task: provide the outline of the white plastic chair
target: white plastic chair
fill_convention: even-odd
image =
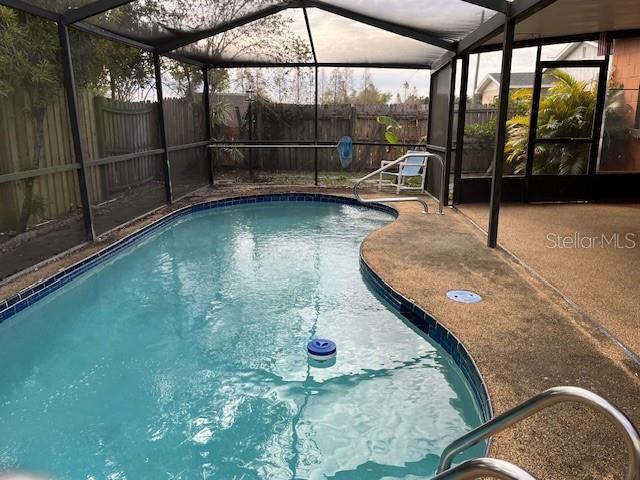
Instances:
[[[403,190],[418,190],[423,193],[425,193],[423,189],[426,175],[427,157],[412,157],[399,164],[399,168],[397,172],[386,171],[382,171],[379,176],[379,182],[378,189],[381,190],[383,185],[383,175],[391,176],[396,179],[396,193],[400,193]],[[412,187],[405,184],[405,180],[408,178],[413,178],[416,177],[420,177],[420,186],[416,187]],[[393,162],[392,161],[386,160],[381,161],[381,168]]]

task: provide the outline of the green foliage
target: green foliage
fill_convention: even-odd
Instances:
[[[401,128],[401,126],[396,120],[389,116],[377,116],[376,121],[378,124],[383,125],[388,128]]]
[[[465,137],[474,139],[471,141],[467,141],[464,146],[465,150],[475,151],[479,152],[493,149],[495,141],[496,127],[496,119],[493,118],[484,123],[477,123],[465,125]]]
[[[44,139],[45,117],[48,107],[62,92],[62,70],[60,62],[60,48],[57,25],[53,22],[5,7],[0,5],[0,96],[24,93],[29,99],[30,109],[28,113],[32,119],[34,135],[29,157],[19,159],[19,169],[24,170],[36,170],[40,168]],[[111,85],[113,92],[116,85],[136,85],[148,72],[149,62],[144,62],[144,55],[137,50],[75,31],[70,31],[73,48],[75,80],[78,88],[91,87],[97,89],[104,89]],[[41,199],[34,193],[34,178],[22,180],[22,209],[18,223],[18,232],[26,230],[30,218],[44,210]]]
[[[56,25],[52,22],[22,13],[0,5],[0,95],[5,96],[18,90],[24,90],[30,94],[34,108],[43,108],[58,94],[61,73],[58,60],[59,54]]]
[[[590,83],[577,80],[568,73],[561,70],[554,70],[548,73],[557,79],[540,101],[538,120],[538,138],[571,137],[590,137],[596,101],[596,91]],[[582,145],[572,144],[536,144],[533,166],[533,174],[581,174],[586,172],[589,154],[589,150]],[[508,121],[508,140],[505,148],[508,162],[515,163],[515,173],[523,173],[526,166],[526,158],[529,129],[529,112],[525,115],[516,115]],[[518,91],[515,95],[531,104],[532,91]]]
[[[48,20],[0,6],[0,95],[7,95],[13,92],[23,91],[28,94],[34,107],[46,107],[61,93],[62,83],[62,71],[60,63],[60,48],[56,24]],[[116,87],[117,92],[112,92],[116,98],[125,98],[135,87],[146,86],[152,71],[152,61],[149,55],[134,48],[79,32],[71,29],[70,33],[74,65],[74,73],[77,88],[92,88],[99,90]]]
[[[555,78],[554,83],[541,99],[538,120],[538,138],[571,137],[590,137],[596,101],[596,90],[592,84],[577,80],[563,70],[554,70],[546,73]],[[514,165],[514,172],[520,174],[525,172],[532,97],[532,89],[522,89],[511,93],[509,103],[510,118],[507,123],[507,139],[505,150],[508,162]],[[589,150],[582,145],[572,144],[536,144],[533,166],[533,174],[580,174],[586,172]],[[472,124],[465,126],[465,135],[476,138],[476,146],[480,149],[487,148],[494,142],[497,122],[493,119],[483,124]]]
[[[475,137],[487,137],[491,139],[495,138],[496,128],[496,120],[497,119],[493,118],[484,123],[476,123],[465,125],[465,135]]]
[[[398,134],[402,127],[396,120],[389,116],[377,116],[376,121],[379,124],[385,127],[384,137],[388,144],[394,145],[400,143],[400,140]]]
[[[360,91],[354,96],[352,103],[365,105],[370,104],[378,104],[380,105],[387,104],[390,100],[392,96],[391,93],[379,91],[371,82]]]

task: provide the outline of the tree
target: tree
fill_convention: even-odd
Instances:
[[[353,71],[348,68],[334,68],[332,70],[323,93],[321,103],[326,104],[350,104],[355,93],[353,85]]]
[[[20,159],[21,170],[39,170],[42,158],[44,138],[44,121],[48,106],[62,93],[62,72],[60,62],[60,48],[56,23],[5,7],[0,5],[0,96],[24,92],[29,101],[30,108],[28,112],[34,124],[34,142],[30,159]],[[92,87],[102,91],[110,87],[113,92],[122,92],[140,80],[145,63],[138,51],[78,32],[71,31],[73,50],[75,79],[78,87]],[[18,232],[24,232],[32,215],[44,210],[44,201],[34,193],[35,176],[21,181],[23,200],[17,226]],[[104,57],[113,60],[108,63],[103,62]]]
[[[593,126],[593,119],[596,102],[596,91],[589,82],[579,81],[563,70],[553,70],[547,74],[555,77],[555,81],[545,96],[541,98],[537,126],[539,138],[570,137],[590,138]],[[589,151],[581,145],[557,143],[537,143],[535,149],[535,156],[533,160],[533,174],[585,174],[588,163]],[[529,108],[525,114],[517,114],[508,121],[508,140],[505,148],[508,163],[515,163],[515,173],[521,173],[525,171],[530,118]],[[512,96],[515,105],[531,105],[532,89],[518,90]]]
[[[368,83],[364,88],[364,89],[356,94],[353,100],[353,103],[358,104],[387,104],[390,100],[393,94],[386,92],[382,92],[378,90],[376,86],[372,83]]]
[[[293,18],[283,14],[274,14],[204,39],[194,44],[182,48],[185,54],[189,53],[215,61],[254,60],[281,62],[303,62],[312,60],[310,47],[307,39],[292,32]],[[176,0],[168,2],[133,2],[117,10],[124,10],[127,22],[135,22],[138,18],[139,24],[131,24],[132,28],[154,31],[160,26],[170,33],[177,35],[190,31],[225,24],[256,9],[271,3],[267,0]],[[282,78],[285,74],[280,71],[287,69],[278,68],[278,72],[267,75],[250,75],[253,80],[263,82],[259,85],[255,84],[250,87],[256,91],[261,90],[266,96],[270,86],[275,86],[281,97],[285,90],[292,91],[293,87],[283,85]],[[190,78],[183,65],[178,68],[167,69],[174,79],[182,82],[187,87],[185,96],[193,96],[195,89],[201,86],[202,78],[198,68]],[[225,82],[210,81],[211,92],[221,92],[223,87],[228,87],[229,74],[227,72]],[[247,75],[241,76],[241,84],[246,84]],[[294,81],[291,76],[287,83]]]

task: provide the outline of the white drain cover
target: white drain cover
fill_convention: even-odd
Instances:
[[[465,290],[452,290],[447,293],[447,297],[452,300],[461,303],[469,304],[474,303],[480,302],[483,298],[481,296],[473,292]]]

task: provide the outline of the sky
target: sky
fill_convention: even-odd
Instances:
[[[316,51],[319,61],[343,61],[348,62],[349,58],[366,59],[373,61],[394,61],[399,53],[405,61],[432,63],[427,57],[433,49],[414,40],[404,38],[394,34],[325,12],[310,9],[309,18]],[[424,70],[384,69],[369,69],[374,85],[380,90],[391,93],[394,101],[397,93],[403,93],[403,85],[406,80],[418,89],[418,96],[427,96],[429,88],[429,72]],[[434,4],[427,17],[431,26],[445,18],[471,16],[464,21],[479,23],[482,9],[469,4],[452,1],[439,1]],[[536,48],[527,48],[514,50],[512,72],[534,72]],[[500,72],[501,54],[498,52],[482,53],[478,74],[477,85],[489,73]],[[425,17],[425,6],[423,0],[406,0],[403,10],[403,21],[415,22]],[[291,32],[303,38],[307,35],[303,17],[300,11],[286,11],[283,16],[289,19]],[[385,0],[350,0],[349,6],[359,11],[379,11],[385,7]],[[477,54],[470,57],[470,77],[468,95],[472,95],[477,59]],[[554,59],[564,46],[545,46],[542,54],[549,59]],[[361,69],[354,69],[354,78],[358,86],[358,79],[362,76]],[[455,11],[456,5],[463,11]],[[394,13],[387,9],[386,15]]]
[[[429,88],[429,78],[430,74],[428,70],[384,69],[369,69],[374,85],[380,90],[392,93],[392,99],[396,98],[396,93],[402,93],[404,81],[408,81],[411,86],[416,86],[419,96],[427,96]],[[515,49],[512,64],[512,72],[533,72],[535,68],[536,47],[531,48]],[[488,52],[480,55],[480,62],[478,71],[477,86],[481,83],[487,74],[501,71],[501,52]],[[468,90],[468,96],[473,95],[473,87],[478,56],[473,54],[470,58],[470,74]],[[543,53],[544,59],[554,59],[567,45],[544,46]],[[357,86],[363,69],[354,69],[354,78]],[[459,78],[456,86],[459,88]]]
[[[418,64],[423,63],[427,64],[432,63],[440,57],[442,50],[429,45],[345,18],[316,9],[309,9],[308,13],[316,54],[319,61],[343,63],[347,64],[350,60],[380,63],[397,61],[399,56],[404,61]],[[398,93],[403,94],[405,82],[409,82],[411,88],[415,86],[419,97],[429,96],[429,70],[370,68],[369,71],[374,85],[381,91],[391,93],[391,101],[394,102]],[[474,84],[479,85],[487,74],[501,71],[501,52],[491,52],[481,54],[476,83],[476,67],[478,55],[472,55],[470,59],[470,79],[467,95],[472,96],[474,91]],[[291,9],[278,14],[288,22],[287,27],[291,33],[303,40],[309,39],[303,14],[300,9]],[[527,48],[514,50],[512,72],[534,72],[536,48]],[[384,0],[360,0],[362,9],[370,9],[384,6]],[[545,47],[546,59],[553,59],[562,50],[563,46]],[[354,87],[360,88],[363,68],[353,69]],[[417,13],[424,7],[422,0],[409,0],[406,8],[413,7]],[[450,4],[442,0],[431,14],[441,19],[443,12],[438,11]],[[479,22],[482,9],[473,10],[475,21]],[[324,76],[329,77],[331,69],[326,67]],[[460,2],[467,10],[470,5]]]
[[[395,102],[396,94],[403,95],[405,82],[409,82],[411,88],[415,86],[419,96],[424,97],[428,96],[430,80],[430,70],[410,69],[399,69],[369,68],[368,70],[374,84],[380,91],[392,93],[391,101]],[[490,52],[470,56],[470,75],[468,85],[468,96],[473,96],[476,73],[476,66],[480,56],[480,63],[477,72],[477,85],[480,85],[486,74],[500,72],[501,68],[501,52]],[[535,68],[536,47],[517,49],[513,53],[512,72],[533,72]],[[554,59],[567,45],[560,45],[544,46],[542,60]],[[357,89],[361,88],[362,79],[365,68],[353,68],[353,75],[354,85]],[[324,68],[326,79],[331,73],[332,68]],[[458,75],[457,84],[457,90],[460,85],[460,80]]]

